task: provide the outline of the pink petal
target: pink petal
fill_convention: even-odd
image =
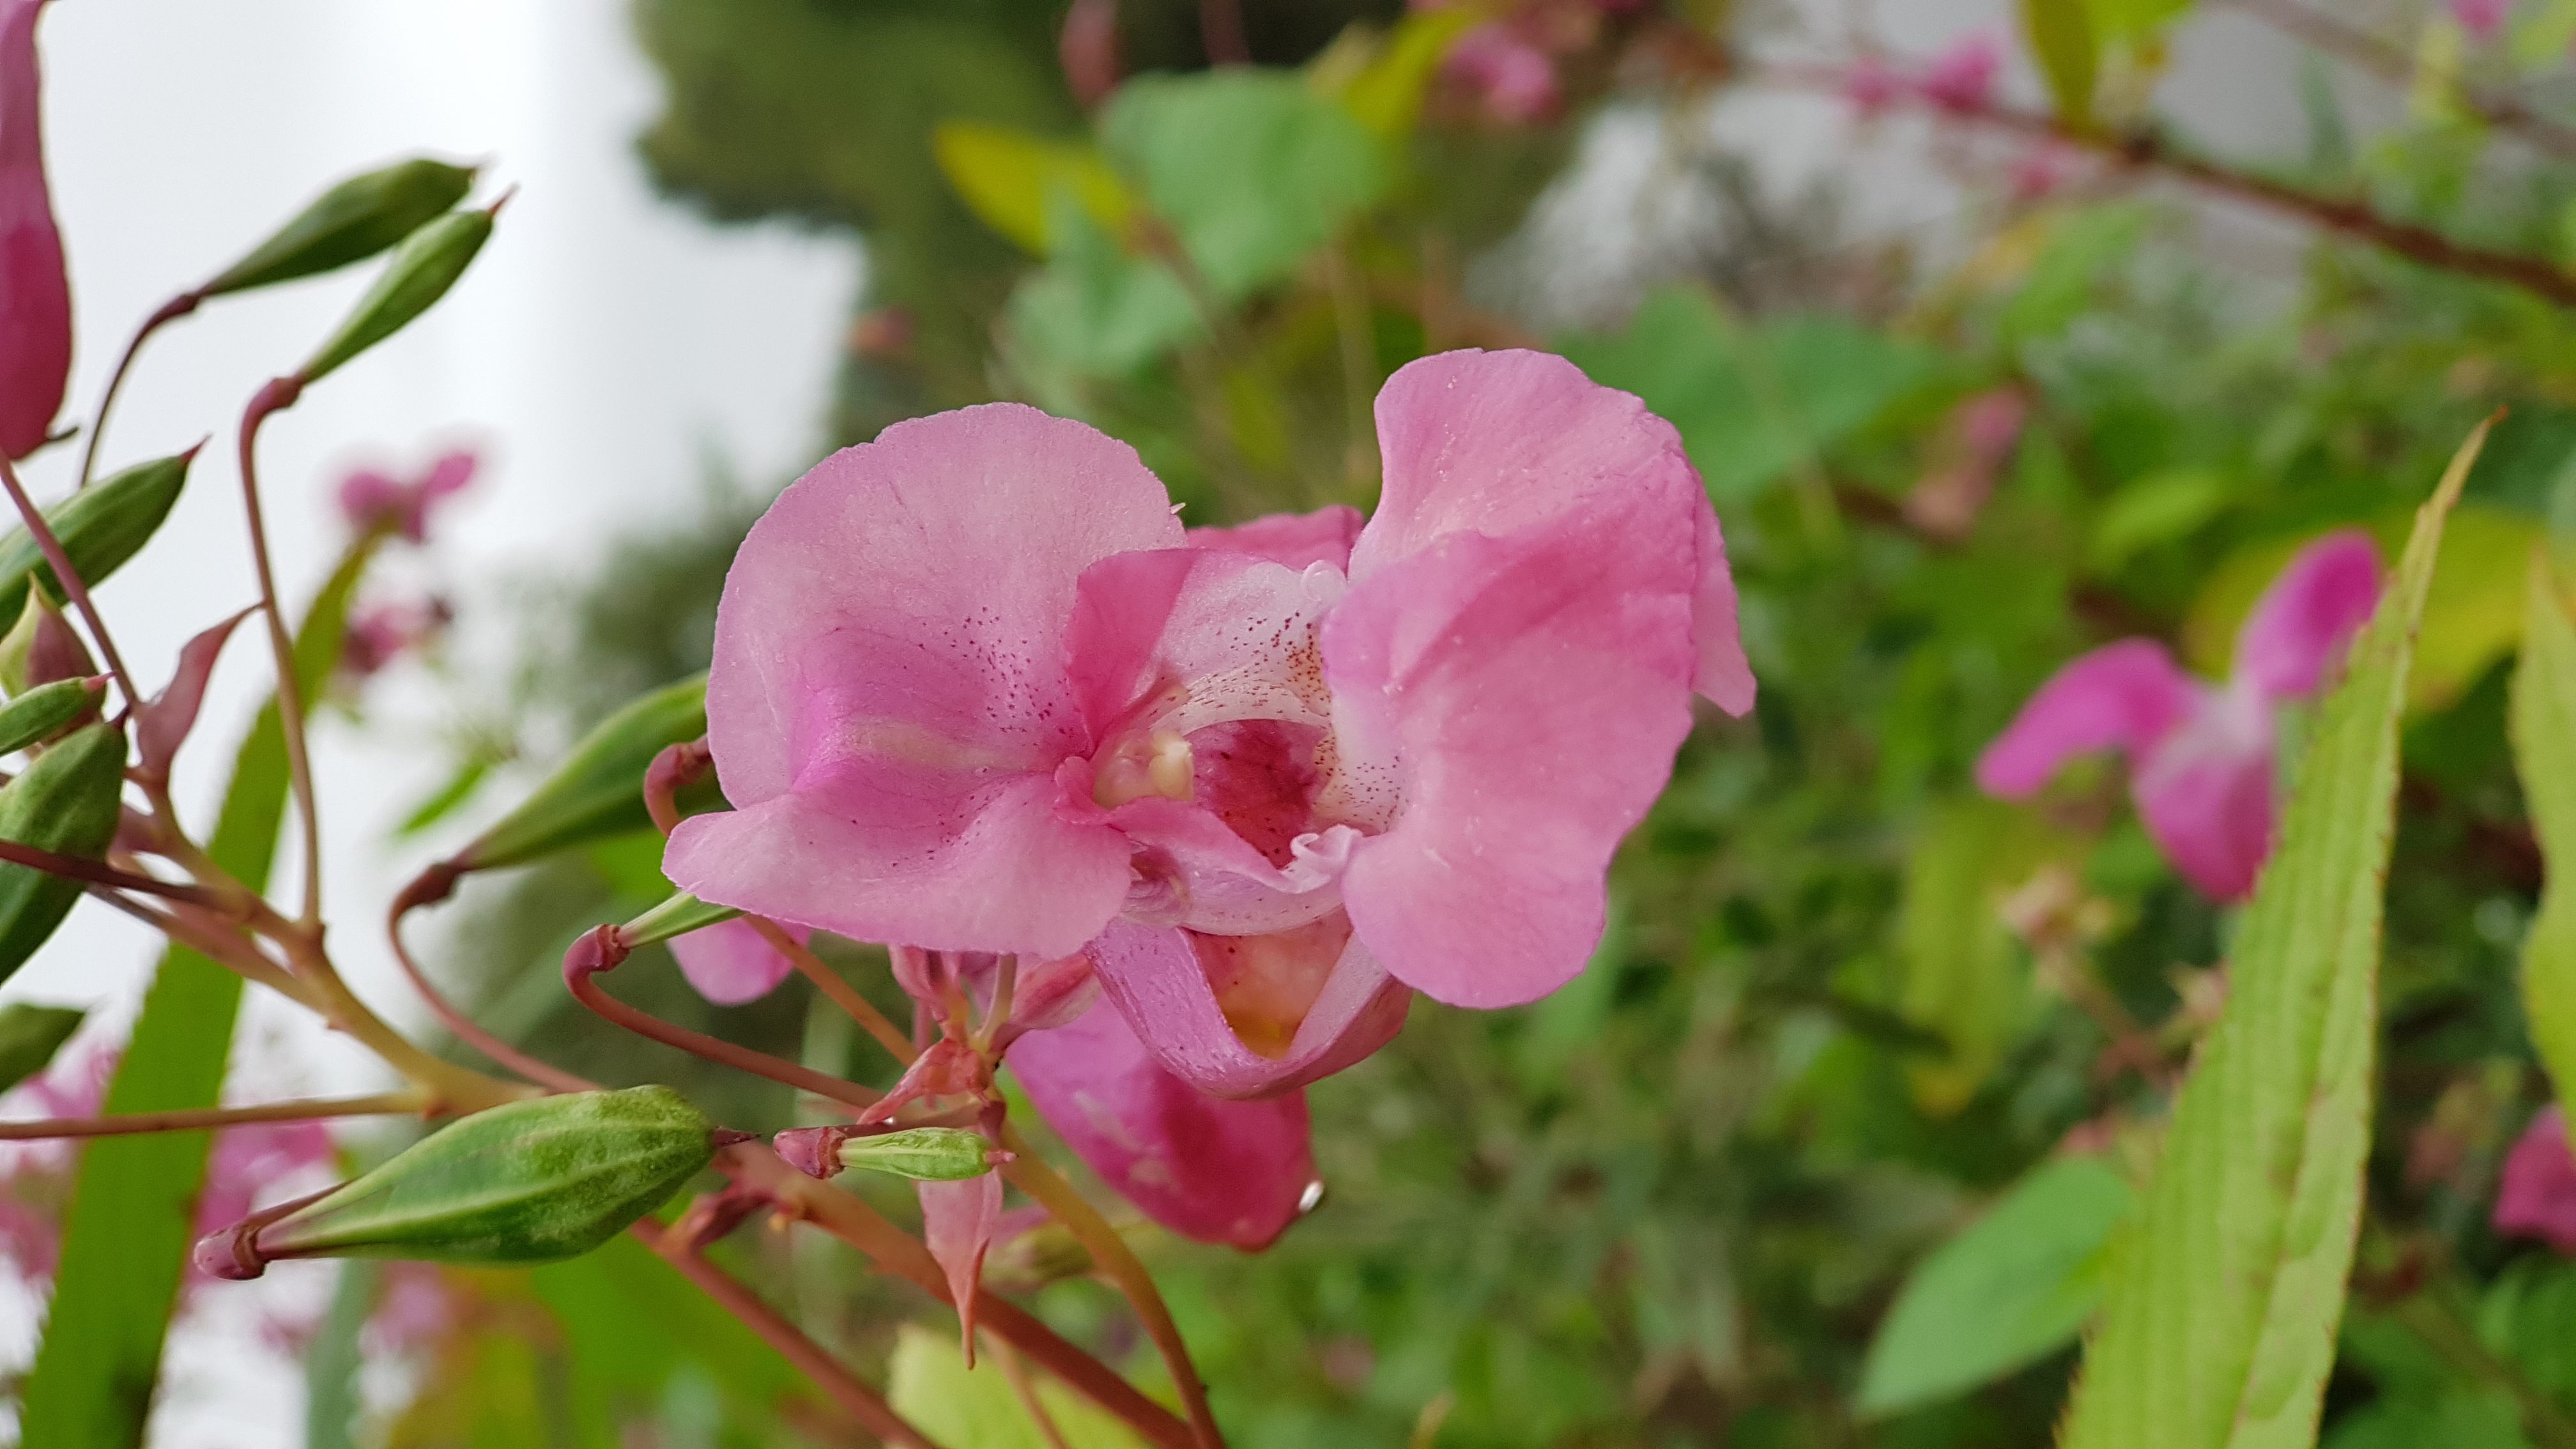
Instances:
[[[1227,1101],[1204,1095],[1160,1066],[1113,1006],[1103,1001],[1070,1026],[1028,1034],[1013,1045],[1007,1061],[1032,1102],[1058,1134],[1100,1177],[1162,1226],[1193,1239],[1251,1250],[1267,1246],[1298,1215],[1301,1200],[1315,1179],[1302,1092],[1255,1102]]]
[[[1335,748],[1355,768],[1392,757],[1402,772],[1402,809],[1383,832],[1356,844],[1342,886],[1344,905],[1361,939],[1394,977],[1448,1004],[1491,1008],[1536,1000],[1580,973],[1597,943],[1605,918],[1604,876],[1614,850],[1660,794],[1691,721],[1692,613],[1697,561],[1685,518],[1637,495],[1601,498],[1586,516],[1501,539],[1464,531],[1366,574],[1324,625],[1325,668],[1340,706]],[[1661,514],[1676,525],[1659,531],[1640,522]]]
[[[177,751],[196,723],[211,673],[232,631],[258,607],[252,606],[198,633],[182,647],[172,681],[137,712],[136,735],[139,769],[166,776]]]
[[[2233,691],[2210,697],[2188,722],[2145,751],[2132,770],[2132,793],[2148,833],[2184,876],[2207,896],[2227,903],[2250,895],[2272,843],[2276,763],[2274,724],[2268,705],[2256,697]]]
[[[2137,753],[2161,739],[2197,709],[2204,689],[2178,668],[2163,645],[2147,639],[2129,639],[2101,647],[2066,664],[2033,695],[2002,735],[1990,744],[1977,763],[1976,778],[1985,792],[2003,798],[2022,798],[2040,790],[2065,762],[2079,755],[2113,748]]]
[[[2553,1105],[2536,1116],[2508,1154],[2492,1219],[2494,1230],[2501,1235],[2542,1239],[2562,1255],[2576,1256],[2576,1156],[2571,1154],[2566,1124],[2561,1110]]]
[[[1455,40],[1443,62],[1442,73],[1474,95],[1488,118],[1507,123],[1527,123],[1545,119],[1556,111],[1562,97],[1555,65],[1547,52],[1521,38],[1509,24],[1489,21]]]
[[[1144,725],[1186,736],[1210,725],[1252,719],[1292,721],[1320,727],[1330,720],[1330,700],[1321,677],[1315,634],[1320,620],[1345,591],[1339,572],[1321,563],[1299,570],[1248,552],[1180,548],[1123,553],[1084,570],[1065,644],[1074,684],[1092,740],[1105,745],[1121,730]]]
[[[1301,571],[1316,562],[1328,563],[1338,570],[1347,571],[1352,548],[1363,527],[1363,517],[1357,509],[1336,503],[1306,514],[1273,514],[1233,527],[1201,527],[1187,531],[1190,547],[1248,554]]]
[[[1114,553],[1179,546],[1183,534],[1158,483],[1128,448],[1085,426],[1013,404],[994,404],[897,424],[872,442],[834,454],[788,489],[751,532],[730,571],[719,613],[708,699],[710,744],[724,790],[739,810],[684,821],[665,858],[671,879],[704,898],[861,939],[1058,957],[1074,953],[1115,913],[1126,892],[1125,845],[1085,801],[1069,801],[1055,774],[1090,747],[1067,671],[1064,638],[1082,569]]]
[[[2341,530],[2304,545],[2256,603],[2239,633],[2233,672],[2273,700],[2314,694],[2340,663],[2351,642],[2377,606],[2381,572],[2376,545],[2359,530]]]
[[[1750,709],[1755,690],[1737,630],[1736,601],[1717,518],[1673,428],[1631,395],[1598,386],[1560,356],[1523,351],[1483,352],[1468,349],[1420,359],[1399,370],[1383,387],[1375,404],[1385,481],[1378,509],[1354,547],[1349,574],[1355,583],[1460,531],[1500,537],[1595,517],[1612,508],[1631,522],[1635,539],[1653,544],[1679,531],[1695,552],[1695,689],[1732,714]]]
[[[0,452],[15,460],[41,446],[63,399],[72,349],[72,320],[63,252],[50,201],[42,146],[39,68],[35,32],[43,0],[0,0]]]
[[[1138,885],[1131,887],[1126,918],[1229,935],[1255,935],[1294,928],[1337,912],[1340,902],[1338,883],[1361,836],[1349,825],[1295,837],[1284,864],[1275,864],[1210,810],[1178,801],[1146,797],[1121,806],[1110,815],[1129,839]]]
[[[1237,1098],[1269,1096],[1330,1075],[1370,1055],[1393,1037],[1402,1025],[1412,992],[1389,975],[1341,922],[1328,922],[1277,937],[1218,937],[1121,921],[1107,929],[1089,950],[1103,989],[1162,1065],[1190,1085],[1214,1095]],[[1260,957],[1276,941],[1294,950],[1310,939],[1325,948],[1320,962],[1292,963],[1321,978],[1287,1018],[1288,1039],[1265,1041],[1268,1053],[1248,1046],[1231,1018],[1258,1012],[1261,1002],[1245,1002],[1239,981],[1231,981],[1234,1010],[1220,1000],[1209,962],[1231,973],[1268,964]]]
[[[2003,59],[2003,44],[1991,33],[1979,32],[1958,39],[1935,56],[1925,68],[1916,86],[1925,99],[1945,109],[1966,112],[1990,106]]]
[[[735,918],[676,937],[669,946],[684,976],[703,998],[718,1005],[742,1004],[766,995],[797,970],[792,960],[772,946],[751,923]],[[810,940],[811,931],[792,926],[785,929],[801,943]]]
[[[951,1299],[960,1318],[963,1354],[970,1368],[975,1362],[975,1306],[983,1262],[1000,1219],[1004,1182],[997,1171],[962,1181],[917,1181],[915,1185],[923,1214],[925,1242],[946,1277]]]

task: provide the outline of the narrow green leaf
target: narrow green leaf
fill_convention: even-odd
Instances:
[[[521,864],[598,839],[651,827],[641,796],[642,775],[665,747],[703,737],[706,732],[704,675],[660,688],[623,706],[595,727],[529,796],[458,855],[460,867],[483,869]]]
[[[100,1138],[84,1145],[69,1207],[47,1327],[21,1400],[22,1444],[130,1449],[139,1443],[156,1382],[165,1333],[193,1239],[192,1206],[202,1183],[212,1135],[190,1132]],[[106,1097],[104,1111],[122,1113],[205,1108],[218,1102],[241,993],[240,977],[200,954],[174,946],[165,952]],[[207,850],[218,863],[256,889],[268,878],[286,805],[289,769],[275,701],[262,709],[240,754]],[[312,699],[340,653],[350,598],[374,545],[355,548],[325,584],[296,639],[297,671],[305,699]]]
[[[933,155],[950,185],[980,220],[1033,256],[1046,257],[1054,247],[1048,208],[1051,195],[1060,189],[1074,198],[1090,217],[1113,236],[1124,232],[1134,205],[1123,182],[1090,143],[1045,136],[1012,127],[961,121],[937,125],[931,136]]]
[[[475,757],[464,762],[440,785],[420,801],[396,828],[396,835],[407,837],[418,833],[450,815],[471,799],[491,772],[492,761]]]
[[[303,383],[313,383],[403,328],[442,298],[464,272],[492,232],[495,208],[452,212],[414,230],[391,255],[382,273],[329,340],[297,372]]]
[[[2542,1061],[2563,1098],[2576,1091],[2576,627],[2561,596],[2545,547],[2532,549],[2523,647],[2512,690],[2511,735],[2534,831],[2547,865],[2547,881],[2523,948],[2522,983],[2527,1021]]]
[[[357,1418],[360,1408],[357,1374],[362,1364],[360,1336],[373,1309],[383,1277],[382,1265],[366,1260],[351,1260],[340,1264],[334,1293],[322,1325],[304,1354],[307,1401],[304,1449],[356,1449]]]
[[[91,485],[44,510],[45,518],[85,583],[93,588],[133,557],[161,526],[182,491],[195,452],[191,452],[136,465]],[[58,603],[64,595],[33,538],[19,526],[0,538],[0,618],[16,621],[24,609],[28,578],[33,573]]]
[[[2051,92],[2060,120],[2080,127],[2090,122],[2098,71],[2098,48],[2087,0],[2021,0],[2024,32]]]
[[[2313,1443],[2359,1222],[2375,1047],[2379,939],[2398,770],[2397,723],[2445,520],[2484,438],[2483,426],[2459,452],[2419,519],[2375,615],[2353,647],[2344,679],[2321,704],[2272,855],[2234,940],[2227,1005],[2180,1092],[2141,1214],[2115,1248],[2101,1325],[2093,1337],[2060,1442],[2067,1449],[2293,1449]]]
[[[85,1019],[86,1013],[79,1009],[20,1002],[0,1009],[0,1091],[8,1090],[44,1070]]]
[[[1903,1412],[1991,1382],[2072,1342],[2100,1301],[2106,1248],[2118,1223],[2131,1211],[2137,1195],[2117,1170],[2099,1157],[2069,1157],[2045,1163],[2022,1178],[1979,1218],[1916,1266],[1872,1341],[1857,1402],[1860,1413],[1873,1417]]]
[[[288,281],[336,269],[392,247],[463,199],[472,185],[476,170],[425,158],[413,158],[343,180],[321,194],[281,228],[199,290],[207,297]]]

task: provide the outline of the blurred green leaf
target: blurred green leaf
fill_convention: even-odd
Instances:
[[[1890,402],[1928,377],[1932,360],[1927,350],[1842,318],[1802,313],[1747,327],[1722,314],[1708,293],[1670,288],[1649,296],[1622,332],[1570,339],[1559,349],[1597,382],[1632,392],[1679,430],[1686,448],[1720,507],[1746,502],[1767,485],[1871,422]]]
[[[97,1138],[83,1146],[65,1222],[52,1307],[20,1405],[23,1443],[117,1449],[139,1445],[156,1384],[164,1339],[193,1237],[191,1210],[204,1176],[212,1134],[200,1131]],[[103,1103],[109,1114],[209,1108],[219,1100],[241,994],[241,977],[197,952],[174,946],[165,951]],[[262,709],[241,749],[207,851],[219,865],[256,890],[270,873],[287,799],[289,775],[280,717],[273,699]],[[296,669],[308,701],[340,658],[349,602],[374,545],[354,548],[319,592],[295,639]]]
[[[356,1449],[360,1397],[358,1375],[362,1365],[361,1335],[375,1306],[383,1275],[381,1264],[352,1258],[337,1265],[335,1288],[326,1314],[303,1355],[307,1398],[304,1449]]]
[[[446,780],[424,797],[404,818],[394,831],[398,837],[407,837],[418,833],[446,818],[469,801],[490,774],[493,761],[479,755],[462,761]]]
[[[572,1374],[573,1407],[583,1445],[616,1446],[626,1421],[649,1414],[672,1376],[694,1366],[720,1386],[739,1412],[763,1418],[791,1399],[812,1397],[813,1390],[787,1361],[632,1236],[621,1236],[582,1258],[533,1269],[527,1281],[560,1324]]]
[[[1897,1006],[1904,1019],[1937,1034],[1948,1048],[1943,1056],[1913,1056],[1905,1064],[1909,1086],[1920,1108],[1934,1116],[1952,1115],[1967,1105],[1995,1069],[2028,1017],[2029,974],[2022,950],[2001,914],[2005,897],[2046,860],[2071,854],[2071,845],[2034,812],[1979,796],[1964,796],[1933,806],[1915,834],[1907,859],[1897,926],[1901,978]]]
[[[459,861],[479,870],[524,864],[576,846],[650,825],[640,791],[643,774],[666,747],[700,738],[706,733],[704,674],[652,690],[622,706],[589,731],[535,789],[459,854]]]
[[[2100,0],[2021,0],[2021,16],[2025,36],[2050,90],[2060,120],[2080,127],[2090,120],[2100,58],[2090,11]]]
[[[899,1327],[890,1364],[888,1395],[890,1405],[930,1438],[948,1449],[1051,1449],[1047,1437],[1031,1417],[1006,1376],[988,1354],[970,1371],[953,1337],[912,1323]],[[1036,1378],[1036,1395],[1067,1449],[1139,1449],[1142,1443],[1127,1426],[1048,1378]]]
[[[1125,185],[1091,143],[1060,140],[1006,126],[949,121],[932,131],[932,149],[949,183],[982,221],[1035,257],[1047,257],[1056,243],[1049,218],[1050,201],[1060,192],[1071,196],[1097,225],[1113,237],[1125,233],[1134,207]]]
[[[2372,621],[2356,642],[2345,679],[2324,700],[2270,859],[2234,937],[2227,1002],[2179,1093],[2140,1216],[2118,1241],[2103,1309],[2066,1421],[2062,1449],[2290,1449],[2313,1442],[2359,1221],[2369,1140],[2381,923],[2398,773],[2398,736],[2416,627],[2424,614],[2445,521],[2483,438],[2483,428],[2463,446],[2425,508]]]
[[[1068,196],[1058,192],[1052,199],[1054,251],[1046,267],[1022,280],[1010,302],[1011,333],[1022,365],[1086,376],[1116,377],[1130,374],[1202,330],[1198,312],[1178,278],[1162,264],[1129,255]]]
[[[2464,1388],[2427,1398],[2401,1397],[2373,1404],[2341,1421],[2323,1442],[2325,1449],[2482,1449],[2528,1449],[2513,1398],[2503,1390]]]
[[[1308,74],[1318,85],[1337,94],[1342,105],[1374,134],[1393,141],[1415,129],[1427,93],[1452,42],[1484,20],[1482,14],[1469,6],[1409,10],[1382,38],[1375,40],[1363,62],[1336,85],[1330,67],[1341,47],[1340,42],[1317,57]]]
[[[2088,562],[2096,572],[2113,573],[2142,551],[2187,537],[2214,518],[2226,505],[2230,492],[2227,476],[2211,468],[2179,468],[2158,471],[2131,481],[2114,493],[2094,520],[2088,547]]]
[[[0,1009],[0,1091],[5,1091],[44,1071],[61,1048],[78,1029],[87,1016],[83,1010],[16,1001]]]
[[[1985,1213],[1915,1266],[1870,1346],[1858,1398],[1858,1412],[1874,1418],[1905,1412],[1995,1380],[2071,1343],[2100,1302],[2108,1241],[2135,1203],[2136,1192],[2112,1165],[2097,1157],[2064,1157],[2042,1164],[2006,1191]]]
[[[2094,31],[2106,40],[2133,42],[2148,36],[2190,10],[2195,0],[2085,0]]]
[[[2576,629],[2545,549],[2536,547],[2530,553],[2526,590],[2528,610],[2521,660],[2513,680],[2510,732],[2536,839],[2548,866],[2538,910],[2522,944],[2522,990],[2528,1027],[2544,1066],[2563,1097],[2576,1090]]]
[[[138,553],[167,518],[186,482],[194,455],[194,451],[134,465],[74,493],[42,512],[86,586],[94,589]],[[0,619],[16,620],[24,608],[30,574],[57,603],[64,599],[61,589],[34,539],[19,525],[0,538]]]
[[[1171,226],[1190,260],[1220,296],[1238,299],[1287,276],[1301,260],[1333,238],[1356,212],[1376,198],[1388,178],[1378,142],[1351,114],[1289,72],[1233,67],[1187,76],[1145,76],[1118,90],[1100,122],[1103,143],[1112,160],[1139,185],[1157,217]]]

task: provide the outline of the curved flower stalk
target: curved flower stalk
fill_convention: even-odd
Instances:
[[[2185,674],[2162,643],[2143,638],[2118,641],[2074,659],[2043,685],[1978,761],[1977,782],[1991,795],[2016,800],[2035,794],[2073,757],[2111,749],[2129,757],[2131,793],[2148,834],[2187,880],[2215,901],[2234,902],[2250,894],[2273,839],[2280,706],[2315,695],[2330,683],[2346,649],[2377,603],[2381,569],[2374,544],[2359,532],[2341,530],[2301,548],[2257,603],[2239,633],[2232,678],[2217,687]]]

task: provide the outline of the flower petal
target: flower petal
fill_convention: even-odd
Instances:
[[[2248,693],[2213,694],[2190,720],[2145,752],[2132,769],[2132,793],[2147,831],[2168,858],[2202,893],[2225,903],[2250,895],[2272,843],[2276,763],[2272,716],[2267,704]]]
[[[2507,1156],[2492,1219],[2494,1230],[2501,1235],[2542,1239],[2563,1255],[2576,1256],[2576,1154],[2571,1154],[2567,1127],[2561,1109],[2553,1105],[2536,1116]]]
[[[1393,979],[1349,930],[1304,930],[1271,937],[1217,937],[1120,921],[1112,925],[1088,949],[1103,989],[1162,1066],[1201,1091],[1232,1098],[1271,1096],[1332,1074],[1367,1057],[1394,1037],[1402,1024],[1413,993]],[[1321,987],[1297,1007],[1288,1038],[1274,1055],[1256,1051],[1244,1042],[1212,982],[1208,956],[1225,966],[1261,965],[1260,954],[1275,943],[1294,951],[1311,940],[1326,951],[1322,960],[1293,966],[1321,966]],[[1260,1008],[1238,999],[1238,1010]]]
[[[43,443],[64,397],[72,344],[72,320],[63,253],[49,194],[42,147],[39,65],[35,33],[43,0],[0,0],[0,452],[13,459],[25,456]]]
[[[1300,571],[1319,561],[1346,573],[1354,543],[1363,528],[1362,513],[1348,505],[1334,504],[1306,514],[1273,514],[1234,527],[1202,527],[1188,530],[1189,546],[1214,551],[1250,554]]]
[[[2369,536],[2357,530],[2341,530],[2304,545],[2256,603],[2241,629],[2236,646],[2234,674],[2271,699],[2309,696],[2319,689],[2376,607],[2381,581],[2379,555]]]
[[[962,1351],[970,1369],[975,1361],[975,1306],[983,1262],[1001,1216],[1003,1185],[999,1172],[990,1172],[962,1181],[919,1181],[915,1184],[924,1222],[924,1241],[943,1272],[961,1324]]]
[[[1012,1045],[1007,1060],[1038,1112],[1091,1168],[1156,1222],[1189,1238],[1251,1250],[1265,1247],[1294,1220],[1314,1175],[1305,1099],[1300,1092],[1255,1102],[1221,1100],[1199,1092],[1158,1064],[1113,1005],[1103,1000],[1072,1025],[1028,1034]]]
[[[1975,775],[1982,790],[2001,798],[2021,798],[2036,792],[2072,757],[2104,749],[2145,750],[2197,710],[2204,689],[2180,670],[2162,644],[2146,639],[2128,639],[2098,648],[2066,664],[2025,703],[2016,718],[1980,757]]]
[[[1286,864],[1275,865],[1215,814],[1196,805],[1160,798],[1143,798],[1118,807],[1110,817],[1129,839],[1138,884],[1131,889],[1126,916],[1154,924],[1229,935],[1256,935],[1294,928],[1334,913],[1339,907],[1338,882],[1361,836],[1345,824],[1294,838]]]
[[[748,921],[733,919],[678,936],[668,944],[684,976],[703,998],[718,1005],[738,1005],[763,997],[796,971],[793,962],[776,948]],[[800,942],[809,939],[811,931],[792,926],[785,929]]]
[[[838,452],[793,484],[752,530],[726,579],[708,691],[709,745],[734,815],[693,818],[675,837],[665,869],[701,897],[857,937],[948,948],[1071,954],[1107,919],[1124,887],[1123,849],[1107,826],[1059,812],[1055,770],[1089,748],[1067,670],[1064,639],[1082,569],[1112,553],[1179,546],[1182,534],[1160,486],[1130,449],[1081,424],[1000,403],[897,424],[870,443]]]
[[[1066,643],[1072,676],[1092,738],[1104,744],[1113,732],[1147,723],[1183,735],[1230,720],[1265,719],[1323,725],[1330,715],[1314,639],[1319,620],[1345,590],[1340,574],[1325,564],[1299,570],[1248,553],[1184,548],[1123,553],[1084,570]]]
[[[1598,942],[1605,915],[1604,876],[1613,852],[1661,792],[1691,722],[1692,610],[1698,571],[1689,530],[1641,527],[1658,510],[1645,498],[1622,510],[1607,498],[1593,514],[1502,540],[1462,531],[1364,577],[1324,624],[1324,662],[1338,707],[1336,775],[1396,761],[1402,808],[1382,832],[1355,845],[1342,885],[1344,905],[1361,939],[1395,977],[1449,1004],[1493,1008],[1537,999],[1579,974]]]
[[[1536,352],[1465,350],[1420,359],[1399,370],[1379,392],[1376,411],[1385,483],[1377,511],[1354,547],[1349,574],[1355,582],[1462,530],[1500,537],[1593,516],[1606,507],[1647,506],[1634,516],[1642,537],[1683,529],[1695,553],[1695,689],[1733,714],[1750,709],[1755,687],[1738,636],[1735,594],[1715,513],[1674,429],[1630,394],[1599,386],[1564,358]]]

